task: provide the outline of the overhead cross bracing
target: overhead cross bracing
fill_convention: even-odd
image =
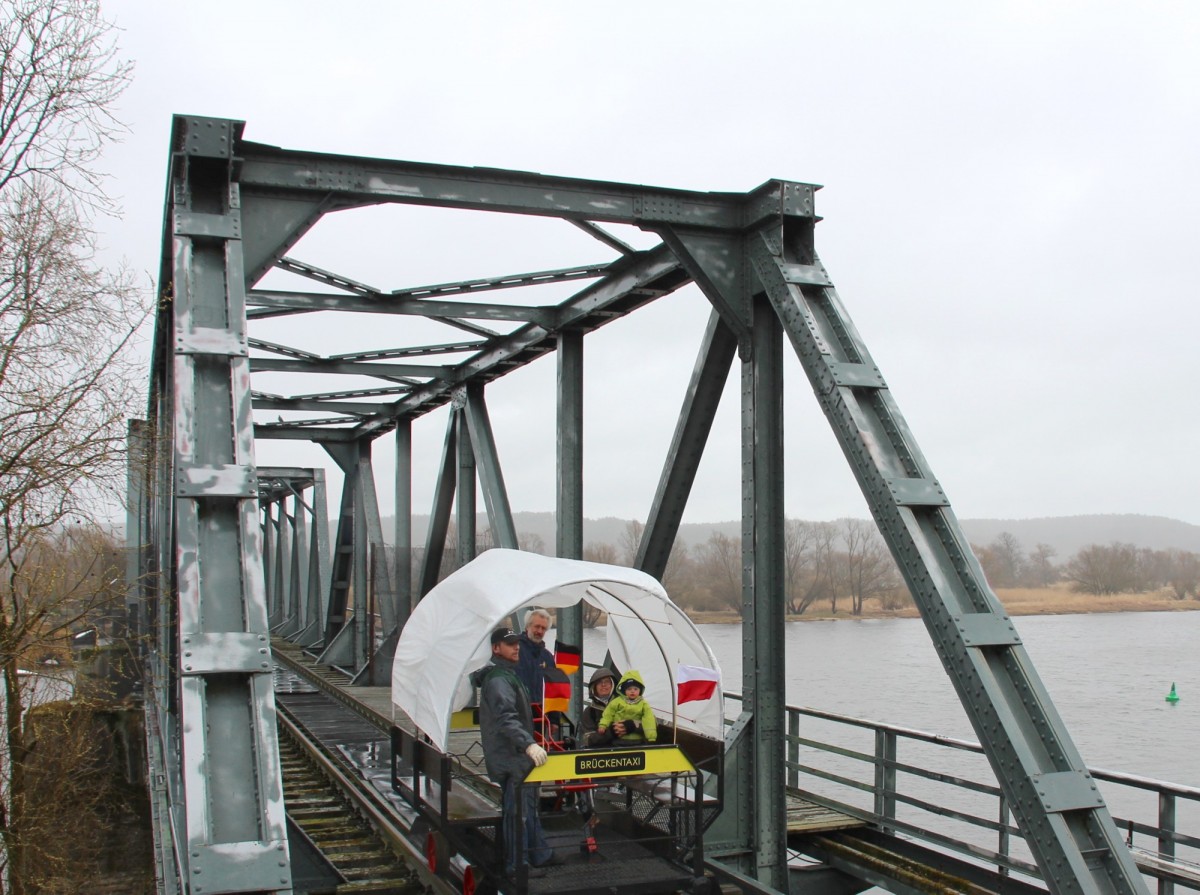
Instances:
[[[156,765],[161,864],[179,888],[194,892],[281,891],[289,888],[268,636],[284,635],[363,680],[385,681],[395,640],[414,603],[436,582],[453,518],[461,560],[474,554],[477,485],[496,546],[519,547],[489,410],[488,384],[550,352],[557,359],[556,554],[579,558],[583,548],[583,354],[586,335],[694,282],[711,309],[638,552],[637,565],[661,578],[736,356],[741,382],[744,711],[730,729],[727,746],[732,778],[715,848],[731,866],[780,891],[787,885],[786,801],[780,752],[784,733],[783,352],[791,344],[879,526],[1052,892],[1143,892],[1136,868],[1009,619],[992,593],[947,501],[815,250],[815,185],[774,180],[746,193],[707,193],[474,168],[291,151],[246,140],[240,121],[180,116],[173,125],[148,425],[130,430],[149,477],[131,476],[131,527],[144,545],[136,577],[156,640],[148,663]],[[425,284],[367,282],[374,277],[304,253],[316,226],[391,205],[533,217],[574,225],[593,240],[578,263]],[[412,569],[412,423],[444,405],[449,409],[420,569]],[[337,531],[327,534],[322,470],[258,467],[254,444],[264,438],[320,444],[343,474]],[[372,456],[373,442],[391,432],[395,451],[396,565],[377,561],[383,538]],[[365,321],[405,320],[405,326],[321,326],[315,343],[292,324],[309,316],[346,314]],[[576,609],[559,615],[560,636],[578,644],[583,620]],[[643,248],[619,227],[654,237]]]

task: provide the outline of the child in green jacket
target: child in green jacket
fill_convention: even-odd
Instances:
[[[657,737],[656,722],[651,708],[642,695],[646,687],[638,671],[630,670],[621,677],[617,688],[622,696],[611,699],[600,719],[597,732],[604,739],[610,727],[618,742],[627,744],[654,743]]]

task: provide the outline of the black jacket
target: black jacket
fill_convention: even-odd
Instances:
[[[480,689],[480,727],[486,767],[489,778],[501,784],[511,774],[523,778],[534,763],[524,752],[534,739],[529,695],[516,673],[516,664],[494,655],[490,663],[472,673],[471,682]]]

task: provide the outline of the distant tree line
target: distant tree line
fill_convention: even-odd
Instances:
[[[1003,532],[987,546],[972,546],[989,582],[995,588],[1047,587],[1061,581],[1068,582],[1072,590],[1099,595],[1113,595],[1121,593],[1145,593],[1169,589],[1176,599],[1200,598],[1200,554],[1179,549],[1156,550],[1119,542],[1086,545],[1061,566],[1054,565],[1055,549],[1045,544],[1039,544],[1027,555],[1018,540],[1011,533]]]
[[[879,532],[868,520],[848,518],[824,523],[793,519],[785,522],[785,596],[788,614],[801,615],[809,611],[861,615],[867,602],[875,599],[881,609],[894,610],[912,604],[911,597]],[[1054,547],[1040,542],[1029,553],[1012,533],[1003,532],[987,545],[971,545],[992,588],[1048,588],[1065,582],[1072,590],[1100,595],[1153,592],[1168,588],[1176,599],[1200,598],[1200,554],[1178,549],[1157,550],[1121,543],[1087,545],[1061,565]],[[740,539],[714,530],[706,540],[692,546],[678,541],[670,557],[662,582],[674,601],[686,610],[742,612],[742,560]],[[643,524],[633,520],[625,525],[618,543],[592,542],[586,545],[583,558],[597,562],[633,566],[643,532]],[[459,567],[453,523],[439,573],[439,580]],[[544,554],[552,552],[539,534],[523,532],[518,534],[521,549]],[[494,547],[490,531],[483,529],[476,538],[476,553]],[[416,587],[423,550],[414,549],[413,576]],[[585,610],[585,623],[594,624],[597,618]]]
[[[896,566],[879,533],[871,523],[860,519],[844,519],[833,522],[786,521],[785,535],[785,596],[788,613],[796,615],[827,608],[830,613],[846,612],[860,616],[867,600],[878,599],[884,608],[895,609],[912,603]],[[742,612],[742,555],[740,539],[715,530],[707,540],[691,547],[678,541],[670,556],[662,582],[675,603],[686,610]],[[626,525],[617,544],[596,541],[586,545],[583,558],[594,562],[633,566],[645,526],[633,520]],[[460,564],[454,545],[457,540],[452,523],[438,578],[452,573]],[[521,549],[544,554],[552,552],[538,534],[517,533]],[[476,553],[493,547],[490,531],[482,530],[476,540]],[[413,580],[416,587],[424,549],[413,550]],[[596,621],[585,610],[585,623]]]

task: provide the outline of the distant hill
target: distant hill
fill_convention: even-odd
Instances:
[[[1064,561],[1089,544],[1108,544],[1115,541],[1158,550],[1174,548],[1200,553],[1200,526],[1165,517],[1130,514],[1113,514],[1023,519],[965,519],[960,522],[972,544],[987,545],[1003,532],[1012,534],[1027,553],[1042,542],[1055,548],[1059,562]],[[554,514],[550,512],[518,512],[513,515],[518,533],[537,535],[549,550],[553,550],[555,541]],[[606,517],[584,520],[584,544],[596,542],[620,545],[629,520]],[[740,521],[734,520],[716,523],[689,523],[681,525],[680,538],[690,546],[705,542],[714,530],[735,538],[740,532]],[[428,522],[428,516],[414,517],[414,536],[419,544],[423,539]],[[384,519],[385,537],[390,537],[394,529],[391,518]],[[486,518],[481,515],[479,525],[481,530],[487,527]]]
[[[1157,550],[1179,549],[1200,553],[1200,526],[1165,517],[1130,514],[1113,514],[1010,520],[983,519],[962,521],[962,526],[973,544],[988,544],[1003,532],[1010,532],[1027,551],[1044,542],[1055,548],[1060,559],[1070,557],[1089,544],[1108,544],[1116,541]]]

